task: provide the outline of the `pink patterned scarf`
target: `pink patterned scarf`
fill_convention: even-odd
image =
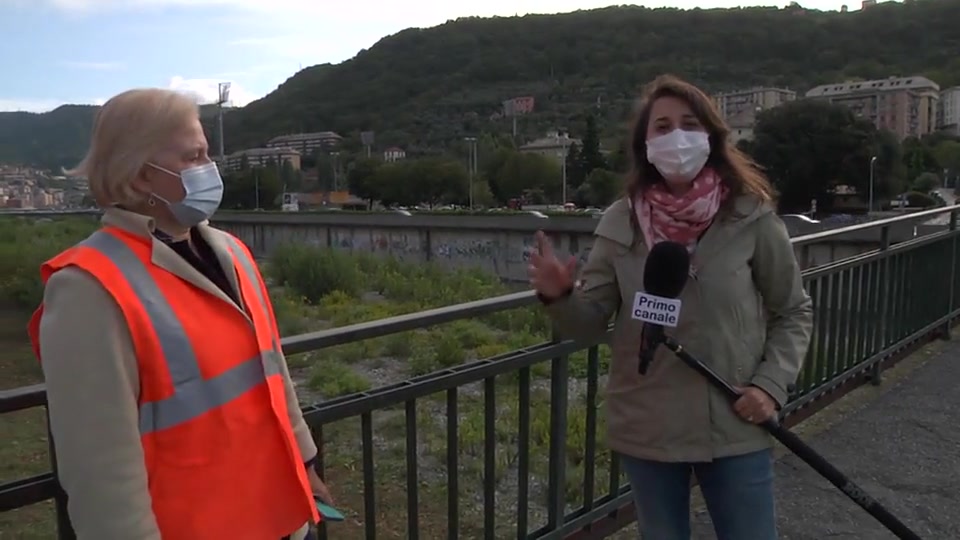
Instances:
[[[648,249],[660,241],[673,241],[685,246],[692,252],[700,235],[710,226],[728,192],[715,171],[705,167],[693,181],[690,190],[680,197],[675,196],[661,183],[654,184],[638,195],[633,202],[635,211]]]

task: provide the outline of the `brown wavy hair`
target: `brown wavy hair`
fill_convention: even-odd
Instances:
[[[706,165],[713,168],[730,191],[727,203],[731,204],[738,195],[751,194],[765,202],[774,201],[775,190],[757,165],[752,159],[728,141],[730,131],[711,98],[695,86],[671,75],[661,75],[647,85],[636,107],[631,125],[628,144],[631,166],[627,179],[627,193],[632,198],[646,187],[664,181],[658,170],[647,160],[646,137],[653,104],[661,97],[673,97],[685,101],[708,133],[711,150]]]

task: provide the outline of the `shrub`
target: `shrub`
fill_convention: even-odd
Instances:
[[[925,208],[937,206],[938,202],[928,194],[914,191],[906,193],[907,206],[914,207]]]
[[[360,273],[350,254],[330,248],[289,244],[285,244],[278,247],[273,254],[270,261],[269,270],[276,283],[288,286],[309,302],[316,303],[325,295],[338,291],[354,296],[360,293]]]
[[[322,394],[327,400],[344,395],[369,390],[371,385],[368,379],[349,366],[334,360],[327,360],[315,364],[311,371],[308,386],[312,389]]]
[[[0,302],[7,303],[20,308],[34,308],[42,302],[43,288],[40,281],[39,268],[43,262],[80,241],[97,229],[97,221],[85,218],[71,218],[54,220],[5,216],[0,218]]]

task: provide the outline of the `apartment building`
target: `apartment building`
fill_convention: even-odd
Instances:
[[[582,148],[582,142],[578,139],[571,138],[568,133],[560,131],[548,131],[545,137],[539,138],[518,148],[521,152],[538,154],[549,158],[559,163],[563,163],[569,151],[569,147],[574,143]]]
[[[797,96],[796,92],[785,88],[767,87],[754,87],[752,88],[715,94],[713,98],[722,116],[726,120],[746,115],[752,117],[757,112],[773,108],[787,102],[796,100]]]
[[[806,93],[806,98],[821,99],[849,107],[856,114],[873,122],[878,128],[892,132],[901,140],[911,136],[917,137],[930,133],[936,129],[940,89],[938,84],[922,76],[892,77],[885,79],[828,84],[815,87]]]
[[[939,129],[955,136],[960,136],[960,86],[944,89],[940,95],[937,117],[937,125]]]
[[[275,137],[266,143],[266,148],[287,148],[299,151],[301,155],[307,155],[316,153],[321,150],[328,150],[337,147],[342,141],[342,137],[337,133],[330,131],[317,132],[287,135]]]
[[[730,132],[728,138],[729,142],[735,145],[739,142],[745,140],[749,141],[753,140],[756,121],[758,111],[748,109],[727,118],[726,122]]]
[[[285,162],[289,162],[295,170],[300,170],[301,166],[301,155],[298,151],[288,148],[254,148],[235,152],[225,157],[225,163],[219,164],[219,166],[223,172],[231,172],[241,170],[245,158],[250,168],[265,167],[272,163],[279,167]]]

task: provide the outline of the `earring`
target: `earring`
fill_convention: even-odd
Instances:
[[[148,199],[147,204],[152,207],[156,206],[156,201],[155,197],[151,194]]]

